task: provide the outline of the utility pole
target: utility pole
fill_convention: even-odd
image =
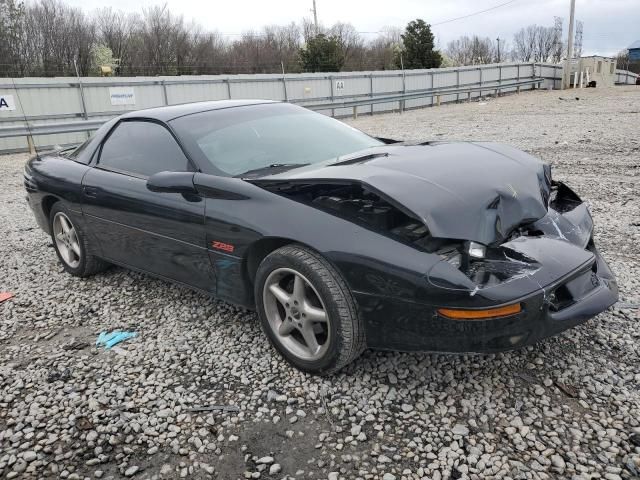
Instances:
[[[313,6],[312,10],[314,19],[315,30],[315,34],[318,35],[319,31],[318,30],[317,8],[316,7],[316,0],[313,0]]]
[[[574,29],[575,7],[575,0],[571,0],[571,4],[569,24],[568,41],[567,52],[563,74],[563,89],[570,88],[571,78],[571,60],[573,56]]]
[[[500,39],[499,37],[495,40],[497,40],[497,62],[499,63],[501,62],[500,47]]]

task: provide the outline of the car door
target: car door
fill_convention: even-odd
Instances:
[[[83,177],[83,213],[91,229],[97,238],[104,257],[114,262],[168,278],[208,291],[215,291],[214,273],[207,255],[204,222],[204,198],[194,194],[164,193],[150,191],[146,185],[148,177],[161,171],[196,171],[169,130],[160,123],[148,120],[136,119],[120,121],[105,139],[98,152],[97,164]]]

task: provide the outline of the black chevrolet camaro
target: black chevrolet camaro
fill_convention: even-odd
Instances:
[[[83,278],[116,264],[183,284],[221,299],[256,310],[268,339],[284,358],[303,371],[328,374],[353,361],[365,348],[451,352],[492,352],[522,347],[586,321],[618,300],[615,277],[594,246],[592,220],[586,205],[566,184],[552,180],[549,166],[521,151],[496,143],[444,141],[413,143],[374,138],[336,120],[291,104],[263,101],[217,101],[164,107],[128,113],[105,123],[92,138],[76,148],[42,154],[28,161],[24,176],[28,202],[40,226],[52,236],[57,254],[66,272]]]

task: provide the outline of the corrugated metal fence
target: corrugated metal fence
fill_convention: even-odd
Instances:
[[[477,66],[421,70],[328,73],[237,75],[222,76],[74,78],[70,77],[0,79],[0,96],[12,96],[13,110],[0,108],[0,128],[24,125],[24,115],[30,124],[51,125],[62,122],[90,120],[93,125],[128,111],[159,106],[209,100],[253,98],[283,100],[318,109],[324,113],[339,117],[354,114],[369,114],[388,111],[417,108],[491,94],[501,93],[535,87],[532,83],[524,85],[527,80],[541,79],[543,87],[556,88],[560,86],[562,67],[554,64],[506,63]],[[78,143],[87,138],[87,132],[75,132],[38,135],[34,140],[38,147]],[[27,143],[26,137],[0,138],[0,152],[21,151],[26,149]],[[338,105],[347,101],[356,101],[359,105],[347,108]],[[411,99],[397,100],[401,95],[411,95]],[[385,102],[385,97],[394,97],[393,101]]]

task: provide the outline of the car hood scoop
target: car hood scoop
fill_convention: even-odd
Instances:
[[[425,223],[434,237],[476,241],[488,245],[503,241],[516,226],[538,220],[546,214],[551,185],[550,172],[541,161],[526,153],[502,144],[471,142],[431,142],[417,145],[389,145],[373,148],[330,164],[316,164],[253,180],[252,183],[264,186],[275,183],[305,183],[360,182],[377,193],[404,207]]]

